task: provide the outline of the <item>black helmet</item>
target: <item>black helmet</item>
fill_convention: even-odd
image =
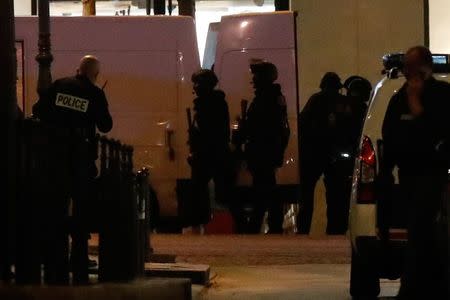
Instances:
[[[217,85],[218,81],[218,79],[216,75],[212,70],[206,69],[201,69],[193,74],[191,78],[192,82],[195,83],[202,85],[206,85],[211,87],[213,88]]]
[[[357,94],[363,97],[363,101],[368,101],[372,90],[372,86],[370,82],[366,79],[360,76],[351,76],[345,81],[344,85],[347,90],[347,95]]]
[[[338,90],[342,88],[343,86],[341,82],[341,78],[334,72],[327,72],[323,77],[320,84],[320,89],[324,90],[329,89],[333,89]]]
[[[278,72],[277,68],[273,63],[262,61],[258,61],[250,64],[250,68],[252,73],[255,74],[260,74],[265,77],[272,82],[276,81],[278,78]]]

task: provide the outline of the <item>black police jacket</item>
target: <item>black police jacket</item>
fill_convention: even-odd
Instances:
[[[302,157],[309,160],[314,157],[320,160],[338,155],[343,151],[353,153],[357,146],[358,138],[361,132],[362,120],[366,111],[366,107],[358,98],[345,96],[337,92],[322,91],[313,95],[306,104],[299,117],[300,143]]]
[[[264,166],[272,168],[281,167],[283,163],[283,157],[289,138],[289,126],[287,116],[287,110],[285,98],[282,94],[280,85],[273,84],[255,91],[255,97],[248,110],[244,130],[246,138],[245,149],[247,160],[250,168],[258,166],[262,167]]]
[[[84,138],[93,138],[96,133],[96,128],[103,133],[109,132],[112,129],[113,123],[108,107],[108,103],[103,90],[94,85],[89,79],[83,76],[76,76],[57,80],[41,95],[39,100],[33,107],[33,114],[42,121],[58,127],[73,130],[73,134],[80,135]]]
[[[228,105],[226,101],[224,92],[219,90],[215,90],[208,96],[199,97],[194,100],[194,125],[191,133],[190,140],[191,147],[194,155],[200,155],[205,157],[216,156],[221,156],[227,153],[229,149],[230,133],[230,121]]]
[[[401,174],[415,175],[420,174],[446,176],[449,165],[449,159],[450,153],[448,147],[450,139],[450,84],[432,78],[425,83],[422,99],[422,103],[424,110],[421,116],[415,117],[410,113],[407,101],[406,84],[391,99],[387,110],[383,124],[382,132],[384,147],[382,159],[382,165],[383,171],[391,171],[394,166],[398,166]]]

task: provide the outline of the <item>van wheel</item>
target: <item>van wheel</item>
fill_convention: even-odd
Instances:
[[[350,286],[350,293],[354,300],[363,299],[376,299],[380,292],[380,283],[378,274],[376,266],[370,258],[362,256],[358,254],[352,249],[351,271]]]

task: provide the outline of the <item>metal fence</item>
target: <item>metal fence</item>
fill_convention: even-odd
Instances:
[[[102,209],[103,219],[99,228],[99,280],[105,281],[130,280],[143,275],[146,256],[149,250],[148,228],[149,222],[149,199],[148,170],[143,169],[136,173],[133,172],[133,148],[122,144],[118,141],[100,137],[99,141],[100,145],[100,173],[99,180],[100,200]]]
[[[128,281],[143,276],[146,257],[151,249],[149,245],[149,171],[144,169],[134,173],[133,158],[133,148],[116,140],[98,136],[93,143],[88,143],[89,149],[76,152],[78,156],[74,159],[74,145],[79,145],[74,140],[73,132],[46,125],[34,119],[27,119],[20,125],[18,195],[15,205],[14,228],[15,257],[9,259],[15,266],[15,279],[17,284],[40,284],[42,280],[42,265],[44,265],[44,279],[46,279],[46,261],[53,250],[48,248],[47,242],[53,239],[56,234],[68,236],[71,232],[72,220],[68,216],[69,206],[61,203],[70,203],[71,191],[73,162],[82,164],[86,160],[92,159],[92,149],[96,146],[98,159],[97,164],[99,168],[98,176],[93,176],[92,188],[87,189],[86,197],[88,212],[84,221],[89,232],[99,232],[99,266],[98,273],[100,281]],[[69,246],[67,242],[67,256],[69,251]]]

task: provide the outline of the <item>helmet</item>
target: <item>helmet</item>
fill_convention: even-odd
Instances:
[[[347,95],[352,95],[354,94],[362,96],[364,99],[364,101],[368,101],[372,90],[372,86],[370,82],[366,79],[362,77],[358,76],[351,76],[345,81],[344,85],[347,90]]]
[[[343,86],[341,82],[341,78],[334,72],[327,72],[323,77],[320,84],[320,88],[323,90],[328,89],[334,89],[338,90],[342,88]]]
[[[251,63],[250,66],[251,72],[254,74],[259,74],[265,77],[272,82],[276,81],[278,78],[278,72],[277,68],[273,63],[262,61],[257,61],[259,62]]]
[[[193,74],[191,78],[192,82],[195,83],[202,85],[206,85],[211,87],[213,88],[217,85],[218,81],[218,79],[216,75],[212,70],[206,69],[201,69]]]

